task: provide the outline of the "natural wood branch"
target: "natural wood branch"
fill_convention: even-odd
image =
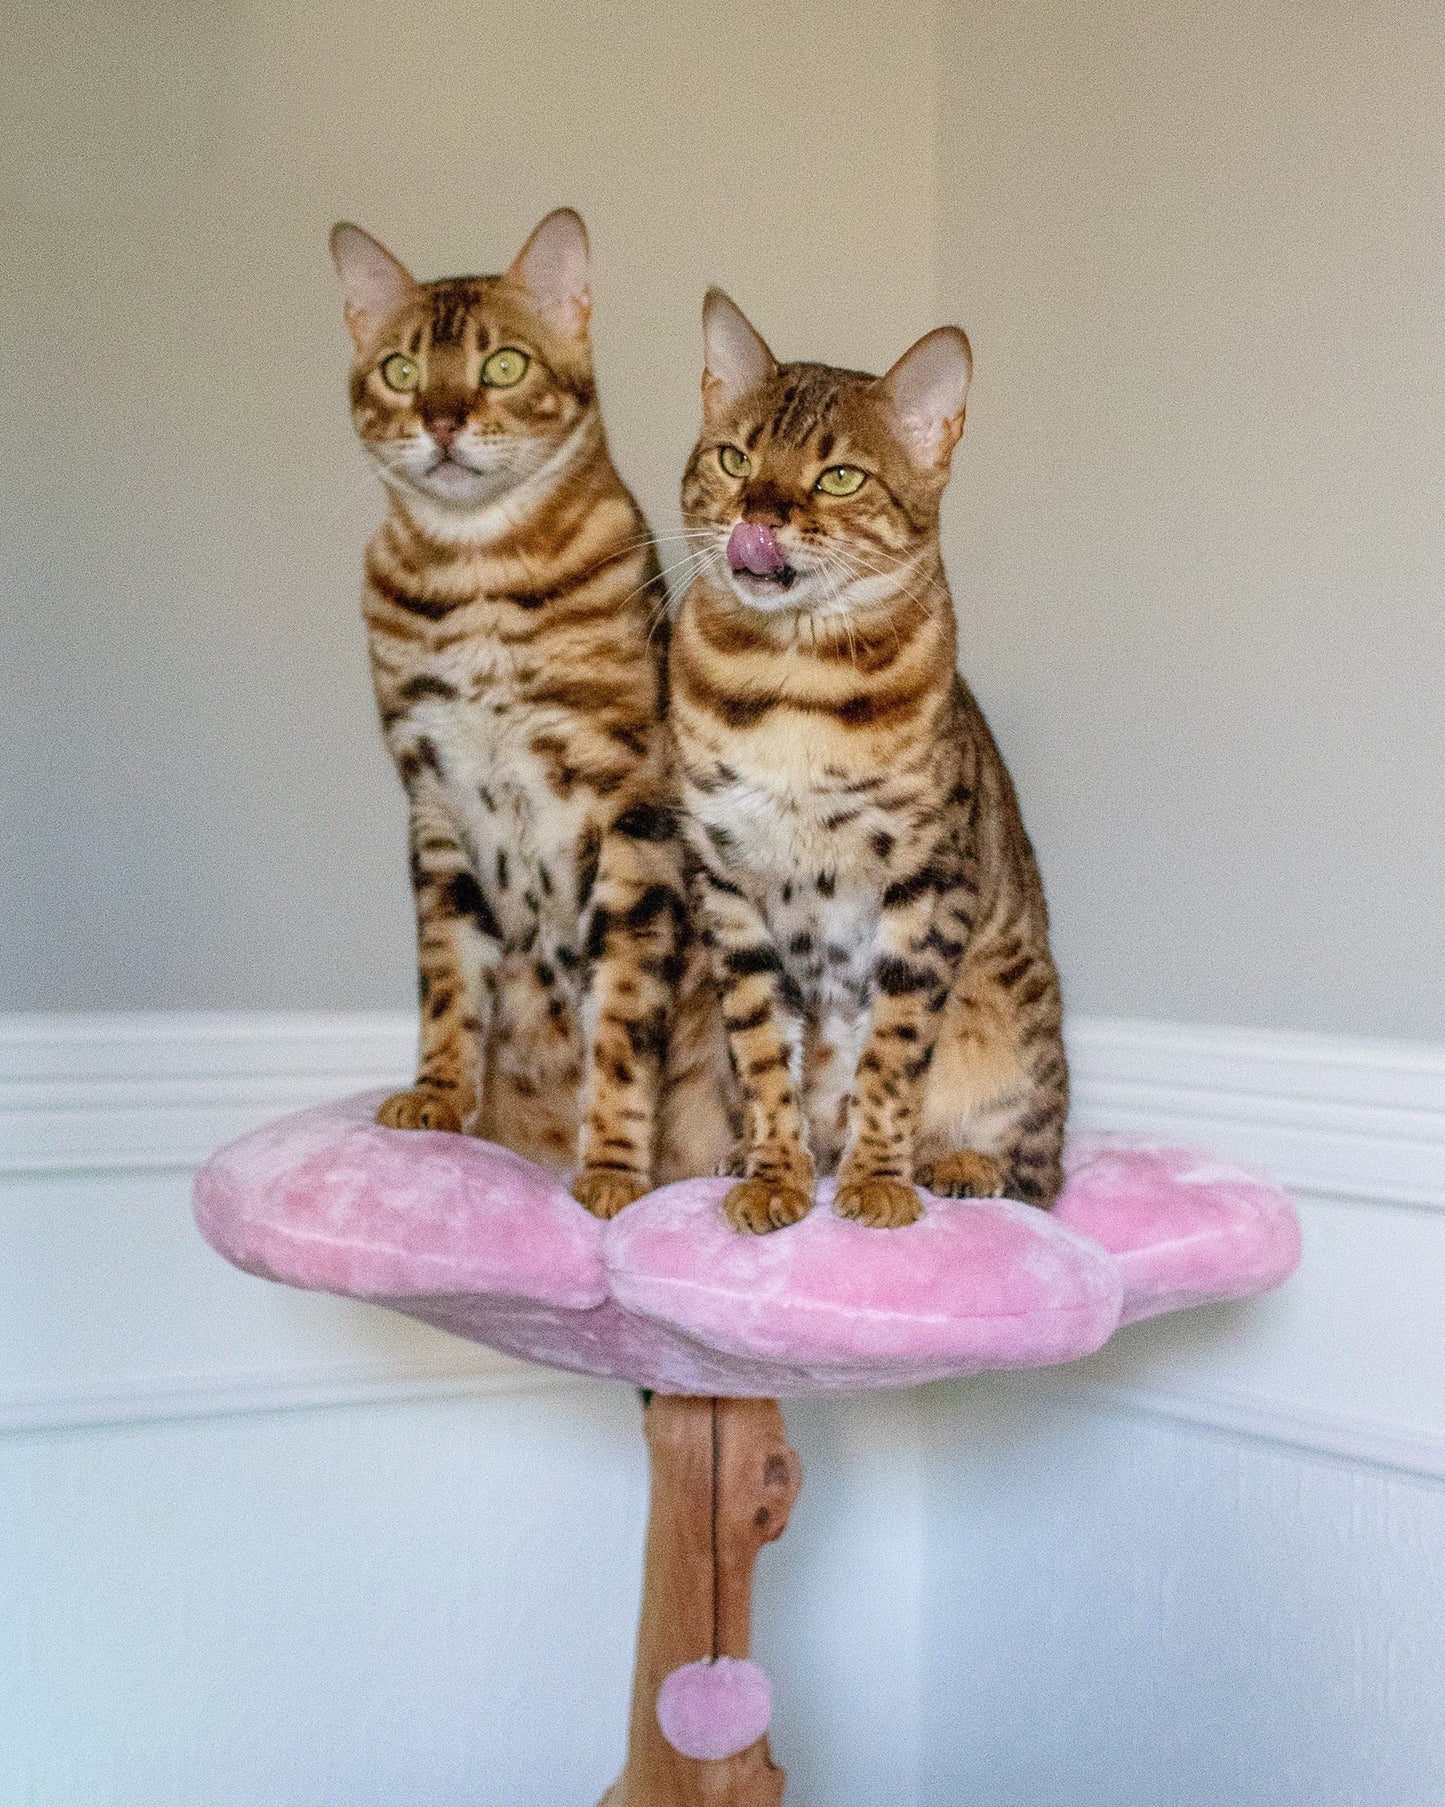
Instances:
[[[742,1658],[749,1654],[752,1581],[758,1550],[783,1532],[801,1482],[801,1465],[787,1442],[777,1401],[655,1396],[646,1410],[646,1433],[651,1455],[652,1490],[627,1766],[599,1807],[780,1807],[785,1774],[772,1761],[766,1736],[735,1757],[707,1763],[682,1756],[667,1743],[656,1720],[656,1700],[662,1680],[676,1667],[714,1654],[713,1454],[716,1435],[718,1460],[716,1596],[717,1654]]]

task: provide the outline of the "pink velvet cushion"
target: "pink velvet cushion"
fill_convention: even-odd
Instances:
[[[828,1187],[804,1223],[761,1239],[732,1233],[717,1208],[728,1182],[696,1179],[658,1190],[605,1225],[588,1216],[557,1179],[506,1151],[468,1137],[377,1128],[374,1095],[307,1111],[247,1136],[211,1158],[196,1179],[197,1220],[210,1243],[239,1266],[277,1281],[376,1301],[516,1356],[673,1392],[772,1396],[905,1385],[946,1376],[1072,1360],[1101,1346],[1119,1322],[1186,1304],[1264,1290],[1287,1276],[1298,1256],[1298,1232],[1290,1202],[1272,1186],[1197,1156],[1086,1137],[1071,1147],[1069,1186],[1051,1214],[1006,1201],[929,1201],[923,1220],[905,1230],[876,1231],[840,1221],[827,1208]]]
[[[1052,1215],[1097,1243],[1115,1258],[1124,1286],[1123,1324],[1185,1307],[1263,1292],[1281,1283],[1296,1268],[1300,1253],[1299,1221],[1287,1197],[1260,1177],[1206,1155],[1177,1148],[1131,1144],[1121,1138],[1094,1134],[1071,1138],[1066,1155],[1067,1182]]]
[[[836,1218],[830,1208],[833,1182],[820,1184],[816,1207],[799,1225],[761,1238],[734,1232],[719,1208],[731,1181],[703,1178],[662,1188],[628,1209],[608,1228],[607,1257],[613,1296],[626,1312],[674,1325],[728,1355],[852,1376],[856,1385],[887,1385],[892,1375],[911,1380],[1070,1360],[1101,1345],[1118,1322],[1122,1284],[1116,1267],[1097,1246],[1028,1206],[1005,1200],[931,1200],[923,1220],[904,1230],[874,1230]]]
[[[504,1294],[576,1312],[598,1306],[609,1290],[597,1225],[553,1175],[505,1149],[446,1132],[385,1130],[373,1121],[381,1093],[304,1111],[250,1133],[209,1159],[196,1180],[197,1219],[208,1240],[240,1268],[303,1287],[371,1299],[396,1294]]]

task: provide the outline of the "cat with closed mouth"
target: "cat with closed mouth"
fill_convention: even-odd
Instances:
[[[610,1216],[661,1179],[712,1170],[731,1136],[720,1098],[716,1003],[690,928],[662,726],[667,602],[651,533],[609,456],[592,374],[587,238],[580,217],[565,208],[544,218],[504,274],[423,282],[360,227],[339,224],[331,236],[354,352],[350,383],[352,421],[386,492],[387,515],[365,550],[364,610],[382,731],[408,796],[412,879],[419,939],[420,1059],[415,1083],[380,1106],[383,1126],[477,1133],[574,1176],[575,1195],[597,1215]]]

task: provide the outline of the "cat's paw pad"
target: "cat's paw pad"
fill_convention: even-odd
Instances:
[[[987,1198],[1003,1196],[1007,1176],[1003,1164],[994,1157],[969,1150],[944,1154],[930,1161],[920,1162],[916,1169],[917,1183],[936,1196],[955,1198]]]
[[[383,1127],[412,1130],[436,1130],[462,1134],[464,1127],[460,1111],[452,1101],[432,1088],[416,1087],[394,1095],[383,1102],[376,1113],[376,1122]]]
[[[838,1183],[833,1206],[834,1212],[841,1218],[876,1228],[892,1228],[905,1227],[923,1216],[923,1205],[915,1186],[893,1178],[869,1177]]]
[[[572,1196],[592,1214],[602,1220],[610,1220],[650,1190],[647,1180],[640,1175],[608,1169],[584,1169],[573,1181],[571,1188]]]
[[[783,1180],[752,1178],[733,1186],[723,1198],[721,1209],[733,1230],[763,1234],[798,1223],[811,1210],[812,1198],[809,1190]]]

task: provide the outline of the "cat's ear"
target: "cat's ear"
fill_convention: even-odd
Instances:
[[[734,302],[715,286],[706,295],[703,311],[705,366],[702,382],[704,409],[731,405],[769,380],[779,368],[768,346]]]
[[[972,355],[966,334],[958,327],[946,326],[930,332],[913,345],[875,385],[888,409],[893,427],[913,461],[925,469],[944,469],[963,430],[966,400],[972,373]]]
[[[575,338],[586,338],[591,308],[589,280],[589,247],[586,229],[581,217],[569,207],[553,211],[540,222],[508,270],[506,280],[525,290],[542,314],[554,327]]]
[[[341,280],[345,321],[358,348],[363,350],[379,331],[417,297],[420,287],[408,271],[381,243],[357,226],[342,221],[333,227],[330,238],[331,253]]]

